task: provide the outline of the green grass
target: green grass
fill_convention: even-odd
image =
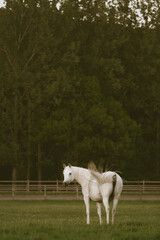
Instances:
[[[108,227],[105,223],[104,207],[103,210],[103,219],[104,223],[100,227],[96,209],[95,203],[91,203],[91,225],[86,225],[85,207],[83,201],[0,201],[0,240],[83,240],[81,239],[90,240],[144,240],[142,239],[151,240],[160,240],[160,205],[159,201],[120,201],[115,218],[115,223],[112,227],[111,223]]]

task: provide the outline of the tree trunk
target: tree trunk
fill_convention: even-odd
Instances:
[[[40,185],[41,183],[42,177],[41,164],[41,147],[39,143],[38,145],[38,180]]]
[[[27,180],[30,180],[30,172],[31,158],[30,160],[31,156],[30,142],[31,136],[31,116],[30,105],[30,101],[28,98],[28,131],[27,135],[28,133],[27,146]]]
[[[159,164],[160,160],[160,114],[158,111],[157,115],[157,119],[156,134],[156,175],[158,179],[160,172],[159,173],[160,162]]]
[[[15,166],[13,166],[12,171],[12,181],[16,181],[17,179],[17,167]]]
[[[18,103],[18,99],[16,94],[14,100],[14,130],[13,135],[14,143],[13,147],[14,151],[14,156],[12,172],[12,181],[15,181],[17,178],[17,171],[18,155],[18,138],[17,140],[18,129],[17,125],[18,125],[17,121],[18,121],[17,111],[18,107],[17,108]]]
[[[17,179],[17,167],[15,166],[13,166],[12,171],[12,182],[13,180],[12,185],[13,192],[14,192],[16,187],[16,183],[14,181],[18,180]]]

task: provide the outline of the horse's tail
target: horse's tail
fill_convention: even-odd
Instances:
[[[117,182],[117,177],[115,173],[112,178],[113,180],[112,185],[113,183],[113,187],[112,192],[109,198],[109,201],[113,200],[114,196],[115,187]]]

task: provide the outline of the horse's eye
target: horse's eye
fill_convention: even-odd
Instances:
[[[72,173],[69,173],[70,177]]]

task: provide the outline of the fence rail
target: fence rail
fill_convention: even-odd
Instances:
[[[15,196],[26,195],[37,195],[43,196],[46,200],[47,196],[56,195],[74,195],[78,200],[81,195],[81,186],[75,182],[71,183],[69,186],[65,187],[63,184],[63,182],[58,180],[54,181],[31,181],[28,180],[24,181],[0,181],[0,198],[5,195],[6,196],[10,196],[14,199]],[[132,196],[138,196],[140,200],[141,198],[142,200],[142,196],[148,195],[150,196],[155,195],[160,197],[160,181],[124,181],[124,185],[122,195],[123,196],[127,195]]]

